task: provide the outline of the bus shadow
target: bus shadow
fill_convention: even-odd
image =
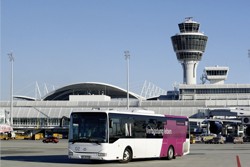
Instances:
[[[74,159],[68,159],[68,156],[66,155],[42,155],[34,156],[30,155],[28,156],[3,156],[2,155],[1,160],[16,161],[29,162],[46,163],[53,163],[60,164],[58,163],[69,164],[93,164],[104,163],[106,162],[100,161],[92,161],[88,160]]]
[[[115,163],[120,164],[120,162],[118,161],[105,161],[91,160],[73,159],[69,159],[67,155],[38,155],[36,156],[29,155],[25,156],[3,156],[2,155],[1,160],[14,161],[27,162],[46,163],[65,164],[100,164]],[[137,159],[133,159],[132,162],[135,163],[143,162],[148,161],[162,161],[160,160],[169,161],[164,158],[141,158]]]

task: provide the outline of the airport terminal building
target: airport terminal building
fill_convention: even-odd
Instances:
[[[71,111],[107,109],[109,110],[116,109],[120,109],[125,110],[127,107],[127,92],[124,90],[114,86],[102,83],[82,83],[78,84],[74,84],[63,87],[52,92],[42,100],[28,100],[28,98],[18,97],[18,99],[13,101],[13,124],[15,129],[30,128],[58,128],[63,127],[63,118],[69,118]],[[141,108],[155,111],[155,113],[173,115],[182,115],[192,117],[200,117],[204,116],[205,112],[210,109],[226,108],[231,109],[235,109],[237,108],[241,110],[250,111],[250,85],[209,85],[200,85],[194,86],[180,85],[179,92],[171,92],[167,95],[163,95],[158,97],[147,100],[140,96],[132,93],[129,94],[130,100],[130,109]],[[2,115],[8,116],[10,112],[10,101],[0,101]],[[93,92],[102,92],[95,94]],[[92,91],[92,94],[88,93]]]

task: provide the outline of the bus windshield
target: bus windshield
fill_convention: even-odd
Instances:
[[[72,114],[71,121],[71,126],[69,136],[69,142],[75,143],[76,142],[97,143],[97,144],[101,143],[105,143],[108,142],[107,137],[107,114],[105,113],[96,113],[85,112],[81,113],[76,113]]]

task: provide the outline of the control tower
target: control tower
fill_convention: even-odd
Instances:
[[[183,70],[183,84],[196,84],[196,71],[199,61],[200,61],[205,50],[206,45],[208,37],[203,34],[203,33],[199,32],[199,26],[200,24],[192,20],[192,17],[185,18],[185,22],[178,24],[180,32],[180,33],[177,34],[171,37],[172,42],[174,51],[175,51],[178,61],[182,64]]]
[[[211,83],[209,84],[224,84],[224,82],[227,78],[229,69],[229,67],[222,67],[216,66],[214,67],[205,67],[203,77]]]

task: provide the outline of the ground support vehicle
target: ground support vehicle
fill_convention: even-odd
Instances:
[[[224,137],[213,137],[213,138],[206,141],[204,142],[207,144],[224,144],[225,142],[225,141]]]
[[[242,144],[244,143],[243,138],[244,137],[235,137],[233,141],[234,144],[239,144],[237,143]]]
[[[48,137],[44,139],[41,141],[44,143],[58,143],[59,142],[58,138],[54,137]]]

